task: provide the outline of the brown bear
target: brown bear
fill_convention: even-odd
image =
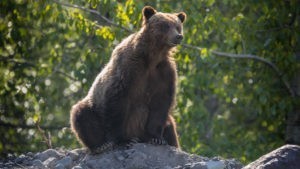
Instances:
[[[71,128],[82,144],[86,146],[93,152],[100,152],[104,150],[110,149],[117,145],[130,143],[132,140],[157,144],[167,144],[179,148],[175,122],[171,115],[171,111],[174,105],[175,98],[176,78],[177,76],[175,63],[172,57],[175,47],[183,40],[182,25],[186,18],[185,12],[175,13],[164,13],[158,12],[150,6],[145,6],[142,11],[143,17],[143,21],[142,28],[137,32],[132,34],[121,42],[113,51],[109,62],[98,75],[92,85],[86,97],[73,106],[71,110],[70,117]]]

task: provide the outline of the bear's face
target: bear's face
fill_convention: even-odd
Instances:
[[[181,43],[181,42],[183,38],[183,34],[182,25],[186,18],[186,14],[183,12],[171,14],[172,13],[164,13],[158,12],[153,8],[149,6],[145,6],[143,10],[143,24],[144,26],[154,39],[153,38],[154,42],[160,45],[171,47],[173,47]]]

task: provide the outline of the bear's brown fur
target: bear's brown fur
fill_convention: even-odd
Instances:
[[[114,50],[109,62],[96,78],[86,97],[73,106],[71,112],[70,121],[72,129],[80,141],[92,151],[100,148],[109,143],[109,145],[116,145],[129,142],[133,139],[137,139],[142,142],[166,143],[172,146],[179,147],[175,123],[171,113],[172,107],[174,106],[176,81],[177,76],[175,63],[171,57],[174,52],[174,47],[181,42],[183,37],[182,32],[182,25],[186,17],[186,13],[161,13],[149,6],[143,8],[143,24],[141,30],[124,39]]]

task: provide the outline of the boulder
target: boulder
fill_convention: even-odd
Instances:
[[[285,145],[281,147],[265,155],[264,155],[258,159],[244,167],[243,169],[299,169],[300,167],[300,146],[294,145]]]

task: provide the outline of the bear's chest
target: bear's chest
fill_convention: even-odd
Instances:
[[[146,82],[144,87],[145,87],[146,92],[151,93],[161,92],[165,92],[166,89],[169,88],[172,83],[175,83],[174,75],[175,73],[170,66],[171,65],[163,64],[159,64],[161,65],[157,65],[156,68],[150,71],[149,72],[147,77],[146,78],[145,82]]]
[[[130,97],[135,99],[139,102],[147,102],[147,100],[151,100],[151,98],[155,95],[162,93],[169,93],[170,89],[174,86],[176,80],[175,75],[176,77],[176,68],[172,67],[172,65],[167,62],[163,62],[159,64],[158,64],[150,69],[146,69],[142,71],[140,71],[133,82],[133,84],[130,89],[129,96]]]

